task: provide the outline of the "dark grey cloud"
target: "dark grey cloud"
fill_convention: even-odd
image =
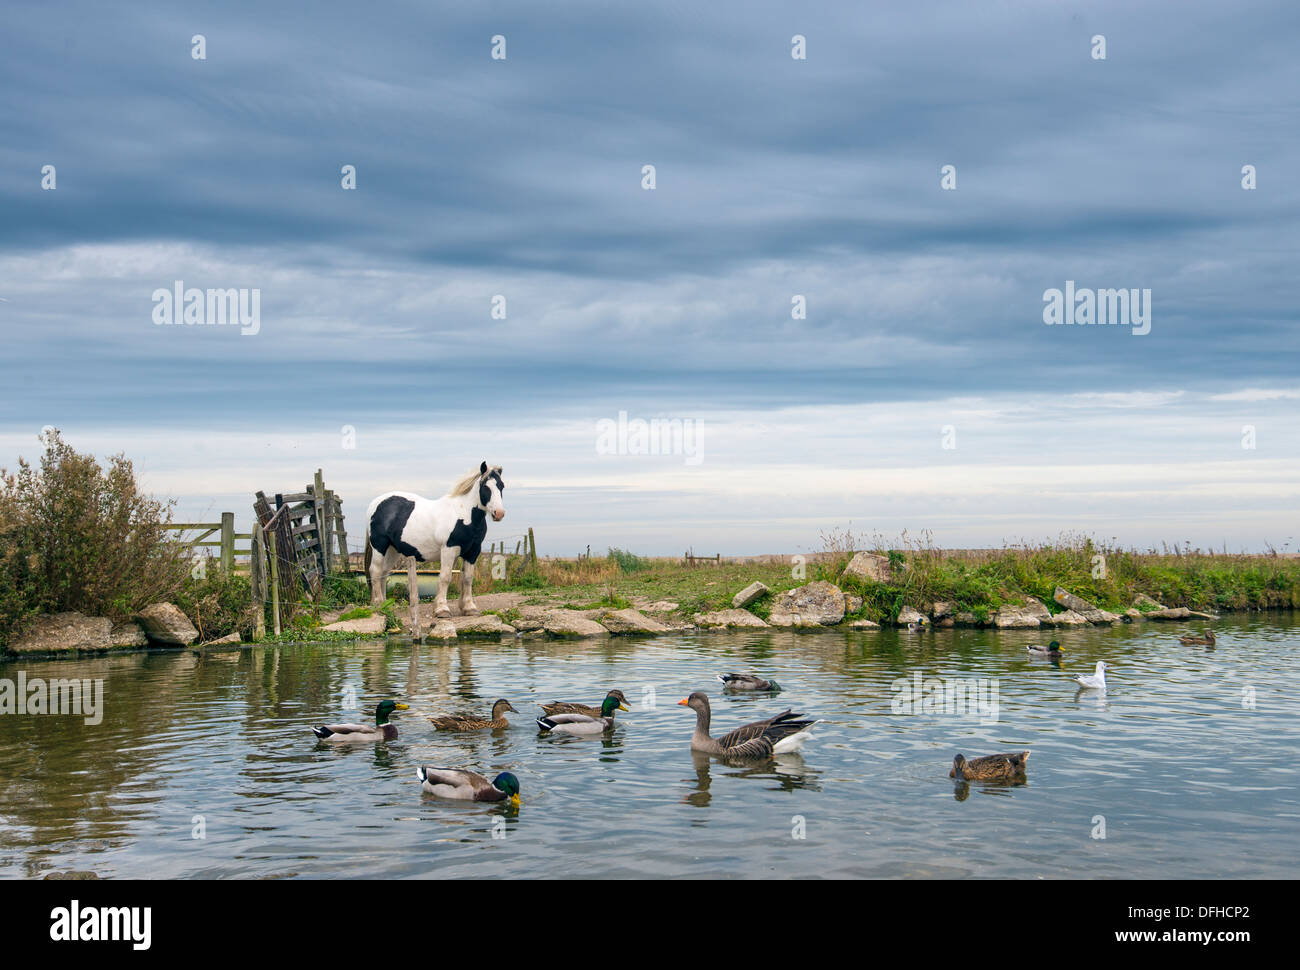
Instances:
[[[118,10],[91,3],[4,9],[0,56],[0,209],[0,313],[13,369],[0,420],[19,421],[32,409],[72,420],[216,420],[157,404],[179,394],[226,393],[225,421],[303,401],[301,359],[322,382],[427,398],[430,411],[455,412],[485,379],[508,406],[564,409],[575,398],[694,406],[917,398],[955,391],[1134,388],[1184,382],[1233,387],[1280,380],[1296,372],[1294,279],[1297,251],[1296,18],[1289,2],[1208,3],[829,5],[813,10],[771,3],[693,5],[525,4],[140,4]],[[261,286],[268,325],[257,338],[157,330],[148,323],[148,292],[181,277],[194,286]],[[1149,337],[1043,327],[1040,293],[1071,278],[1083,285],[1151,287],[1156,309]],[[511,299],[510,321],[487,321],[487,300],[498,291]],[[1259,166],[1260,190],[1242,192],[1238,172],[1246,162]],[[807,293],[810,319],[789,320],[790,294]],[[959,190],[940,192],[938,167],[957,165]],[[358,166],[359,191],[339,190],[341,164]],[[41,165],[58,166],[59,190],[39,191]],[[108,247],[123,258],[107,270],[85,253]],[[788,57],[792,34],[808,36],[808,61]],[[657,165],[659,189],[640,190],[640,166]],[[1107,35],[1107,61],[1087,56],[1092,34]],[[488,58],[492,35],[507,36],[508,61]],[[189,37],[205,34],[208,60],[191,60]],[[75,386],[51,382],[42,367],[54,359]],[[348,406],[402,414],[376,401]]]

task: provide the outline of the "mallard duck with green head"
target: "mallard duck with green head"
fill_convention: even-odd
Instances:
[[[1053,639],[1048,646],[1044,647],[1040,645],[1031,645],[1027,646],[1027,650],[1032,656],[1059,659],[1063,653],[1063,649],[1060,645],[1059,641]]]
[[[508,801],[510,805],[517,807],[520,803],[520,787],[518,779],[511,772],[501,772],[491,781],[476,772],[466,769],[425,766],[417,769],[416,774],[422,785],[423,791],[440,798],[481,802],[495,802]]]
[[[437,730],[448,731],[499,730],[509,727],[509,723],[505,717],[505,712],[517,712],[507,699],[501,698],[494,702],[490,718],[471,715],[442,715],[431,717],[430,720]]]
[[[580,714],[593,718],[602,717],[602,706],[592,706],[574,702],[553,702],[541,706],[546,715],[551,716],[562,714]],[[612,697],[626,710],[628,702],[622,691],[617,689],[612,689],[607,693],[607,698]]]
[[[383,700],[376,707],[374,725],[356,724],[349,723],[317,726],[311,729],[318,739],[334,742],[363,742],[392,741],[398,738],[398,728],[388,720],[393,711],[408,709],[408,705],[390,700]]]
[[[598,718],[578,713],[565,713],[545,716],[537,719],[537,723],[541,731],[556,734],[587,735],[598,735],[610,730],[614,727],[615,710],[628,711],[627,707],[611,694],[603,700]]]
[[[1005,753],[979,757],[969,761],[960,753],[955,756],[949,777],[967,781],[974,780],[1004,780],[1013,779],[1024,775],[1030,751],[1026,750],[1018,753]]]

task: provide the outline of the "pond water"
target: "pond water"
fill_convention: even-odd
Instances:
[[[0,715],[0,877],[38,876],[50,870],[89,869],[104,877],[818,877],[1293,877],[1300,852],[1300,801],[1295,763],[1300,747],[1300,680],[1294,671],[1300,627],[1292,614],[1272,614],[1219,621],[1217,650],[1179,645],[1183,624],[1149,624],[1059,632],[1067,652],[1060,666],[1027,658],[1025,644],[1047,640],[1046,631],[706,633],[577,643],[525,640],[414,646],[410,643],[318,644],[0,664],[0,677],[103,679],[103,723],[76,716]],[[711,696],[715,733],[791,706],[822,720],[803,753],[747,768],[691,755],[694,715],[675,702],[698,688]],[[414,769],[421,764],[513,771],[523,786],[520,809],[439,801],[423,794]],[[595,702],[617,686],[633,704],[608,737],[585,739],[538,736],[535,705],[557,699]],[[360,719],[386,696],[408,703],[397,742],[348,748],[318,743],[308,730],[315,723]],[[1025,748],[1033,751],[1024,785],[956,784],[947,777],[954,754],[978,755]],[[998,710],[965,710],[954,694],[906,714],[899,682],[919,676],[985,687]],[[486,709],[501,695],[521,711],[502,733],[444,734],[434,731],[423,714]],[[786,689],[778,695],[727,697],[715,673],[750,669],[778,680]],[[1112,665],[1106,695],[1077,691],[1068,674],[1090,672],[1100,658]]]

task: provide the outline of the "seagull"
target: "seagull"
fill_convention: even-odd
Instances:
[[[1094,689],[1104,691],[1106,690],[1105,676],[1104,672],[1107,668],[1107,664],[1102,661],[1098,661],[1096,667],[1096,675],[1086,676],[1075,675],[1073,679],[1084,689]]]

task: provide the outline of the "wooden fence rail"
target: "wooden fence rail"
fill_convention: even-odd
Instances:
[[[697,556],[689,551],[684,554],[684,565],[693,566],[700,564],[710,564],[720,566],[721,562],[720,553],[712,557],[704,556]]]
[[[235,569],[235,555],[252,556],[252,534],[234,532],[234,512],[223,512],[219,522],[194,523],[171,523],[162,527],[166,530],[179,533],[198,533],[192,537],[180,536],[177,541],[190,548],[218,548],[219,563],[223,574],[228,575]],[[244,546],[236,545],[241,542],[249,544]]]

